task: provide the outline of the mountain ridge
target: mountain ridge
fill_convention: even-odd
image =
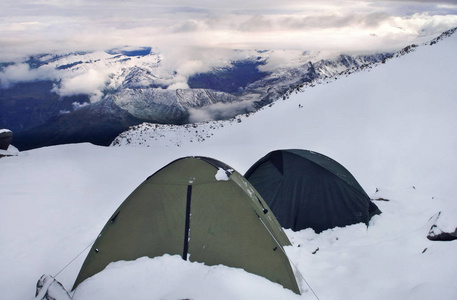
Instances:
[[[243,54],[244,60],[222,63],[217,67],[187,77],[187,83],[196,88],[183,87],[169,88],[176,84],[176,80],[182,80],[179,73],[160,69],[161,75],[156,72],[162,66],[164,58],[161,54],[150,49],[125,54],[121,51],[108,53],[78,53],[61,56],[47,55],[28,59],[27,64],[34,75],[45,74],[52,85],[51,91],[43,91],[49,95],[34,100],[38,106],[52,96],[59,104],[68,103],[60,108],[44,114],[40,112],[41,118],[31,117],[26,114],[18,115],[11,114],[12,109],[16,109],[19,102],[7,94],[12,89],[0,89],[0,97],[3,114],[0,114],[0,124],[7,129],[12,124],[10,115],[18,116],[20,127],[11,128],[16,132],[14,143],[22,150],[63,143],[84,141],[106,146],[110,144],[103,135],[113,136],[113,132],[103,133],[108,128],[101,122],[94,122],[89,119],[100,119],[100,112],[94,107],[93,112],[91,108],[98,101],[107,101],[125,111],[125,118],[129,122],[121,122],[111,128],[117,128],[118,134],[145,121],[160,124],[185,124],[213,120],[225,120],[234,118],[238,115],[251,113],[282,98],[286,98],[293,92],[314,84],[320,80],[330,80],[334,77],[372,67],[402,53],[407,53],[415,48],[408,46],[396,53],[391,53],[353,56],[342,54],[333,59],[327,59],[305,52],[300,56],[298,66],[279,67],[271,71],[265,71],[264,67],[272,55],[272,51],[256,51]],[[248,74],[238,81],[238,88],[228,87],[219,88],[229,79],[240,75],[239,70],[248,70]],[[90,89],[86,88],[86,93],[73,96],[69,93],[75,84],[90,86],[96,91],[91,94]],[[3,63],[0,76],[3,85],[7,84],[4,74],[11,65]],[[65,134],[69,127],[81,128],[80,137],[72,130],[72,134]],[[94,128],[80,126],[82,113],[88,114],[83,119]],[[107,110],[103,119],[108,120],[117,118],[108,114],[115,112]],[[30,140],[39,140],[39,136],[50,137],[37,144],[30,143]],[[214,83],[214,88],[198,88],[198,84],[209,87]],[[439,40],[439,37],[430,42],[431,46]],[[67,74],[59,80],[57,74]],[[84,106],[84,110],[76,114],[75,112]],[[89,130],[98,134],[87,134]],[[117,72],[107,72],[111,68]],[[32,119],[41,121],[33,123]],[[214,78],[207,83],[208,78]],[[92,77],[86,78],[89,73]]]
[[[193,126],[183,125],[155,124],[145,123],[133,126],[129,130],[122,133],[114,140],[111,146],[134,146],[151,147],[159,145],[166,147],[179,147],[197,142],[205,142],[217,134],[218,130],[224,127],[229,127],[246,121],[259,112],[276,104],[276,102],[273,102],[268,105],[252,113],[241,114],[228,120],[201,122],[191,125]],[[453,35],[457,29],[455,28],[445,32],[436,38],[427,43],[420,45],[413,45],[407,46],[392,55],[388,58],[374,64],[366,63],[357,68],[346,69],[335,75],[329,77],[325,76],[293,87],[286,91],[281,99],[287,100],[291,95],[304,92],[318,85],[327,84],[337,80],[348,76],[357,72],[369,72],[378,65],[384,64],[388,64],[391,60],[400,58],[421,48],[421,47],[432,46],[441,41]],[[298,108],[302,108],[303,104],[297,103]]]

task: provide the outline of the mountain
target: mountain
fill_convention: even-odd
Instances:
[[[240,128],[240,136],[244,131],[252,133],[253,128],[245,128],[238,123],[250,122],[254,116],[275,105],[279,105],[283,101],[275,101],[253,113],[240,114],[229,120],[202,122],[178,126],[167,124],[152,124],[148,122],[134,126],[119,135],[113,142],[112,146],[121,146],[125,145],[155,147],[159,145],[168,147],[183,146],[196,142],[204,142],[211,138],[223,127],[229,128],[233,127]],[[352,56],[341,55],[334,61],[320,61],[315,64],[308,63],[313,70],[305,73],[310,74],[317,74],[312,80],[296,85],[290,84],[291,88],[284,91],[282,99],[285,100],[295,94],[306,93],[318,86],[325,85],[358,73],[363,74],[382,67],[418,50],[428,47],[432,47],[442,40],[451,37],[457,29],[450,29],[429,42],[422,45],[409,45],[385,59],[384,55],[367,57],[354,63]],[[390,98],[397,98],[396,91],[400,90],[399,94],[408,94],[422,90],[418,79],[413,91],[409,91],[399,87],[393,89],[386,84],[388,78],[383,78],[376,81],[354,86],[351,95],[358,97],[357,92],[371,94],[370,87],[373,91],[381,91],[385,85],[393,93]],[[263,132],[272,126],[277,126],[273,117],[271,123],[260,126],[259,132]],[[433,80],[427,69],[420,72],[428,82]],[[351,109],[358,111],[357,105],[351,104]],[[303,108],[303,104],[297,103],[297,108]],[[406,72],[403,76],[408,77],[413,75]],[[272,79],[273,75],[269,75],[264,80]],[[431,58],[429,64],[433,64],[435,58]],[[281,78],[290,78],[287,76],[277,78],[278,82]],[[290,124],[291,127],[299,127],[299,125]],[[404,80],[399,75],[398,81]],[[366,104],[362,100],[361,107]],[[336,107],[341,106],[336,102]],[[386,94],[383,90],[381,95]],[[336,94],[334,98],[339,98]],[[415,104],[411,104],[412,109]]]
[[[47,54],[29,58],[22,62],[0,64],[1,87],[0,92],[0,125],[14,131],[14,142],[18,148],[24,150],[49,145],[86,141],[101,145],[109,145],[108,139],[113,137],[114,127],[117,131],[116,135],[144,121],[165,124],[186,124],[204,121],[230,119],[237,115],[252,112],[279,99],[289,90],[301,84],[380,62],[390,56],[390,53],[358,56],[341,55],[331,58],[325,58],[319,53],[304,52],[287,65],[273,65],[275,51],[259,51],[238,50],[215,62],[213,66],[199,66],[193,71],[182,71],[183,67],[170,67],[164,54],[149,47],[137,49],[124,48],[92,53],[71,53],[63,55]],[[104,123],[115,118],[121,110],[129,121],[108,125]],[[108,102],[108,106],[116,106],[120,109],[106,110],[101,113],[97,108],[98,102]],[[92,109],[85,107],[96,105]],[[80,125],[82,119],[86,124]]]
[[[5,128],[9,128],[15,132],[29,129],[43,124],[62,113],[74,110],[74,103],[88,103],[90,98],[86,95],[80,95],[61,97],[52,91],[53,85],[53,81],[39,81],[37,82],[20,82],[7,89],[0,89],[0,127]]]
[[[44,124],[25,131],[21,131],[14,133],[13,137],[15,145],[20,149],[29,149],[53,145],[85,142],[90,141],[95,144],[102,145],[107,145],[122,131],[129,127],[145,121],[137,118],[117,106],[112,98],[108,98],[103,101],[97,102],[91,105],[85,106],[76,110],[72,114],[64,113],[50,119]]]
[[[135,261],[119,261],[82,283],[72,295],[73,299],[138,299],[316,299],[309,287],[321,299],[345,300],[424,299],[456,299],[455,279],[457,275],[457,241],[431,241],[427,236],[439,215],[438,228],[447,231],[456,230],[457,208],[455,185],[457,178],[457,142],[454,137],[457,126],[457,85],[457,35],[453,34],[433,44],[407,48],[408,55],[400,55],[372,68],[366,68],[356,73],[325,79],[292,91],[289,96],[252,114],[240,116],[231,121],[216,121],[178,126],[147,124],[125,133],[125,138],[119,138],[120,147],[100,147],[86,143],[54,146],[20,152],[17,156],[0,158],[0,271],[0,291],[5,299],[33,299],[37,281],[42,274],[52,274],[68,289],[72,286],[89,248],[112,214],[133,190],[149,176],[177,158],[197,155],[211,157],[225,162],[242,174],[261,157],[275,149],[299,148],[316,151],[335,159],[350,171],[383,213],[371,220],[368,228],[363,224],[331,229],[318,234],[309,229],[296,232],[286,230],[293,245],[285,249],[304,289],[303,295],[299,296],[277,284],[239,269],[188,262],[176,256],[166,255],[152,259],[144,257]],[[188,138],[196,132],[204,139]],[[150,137],[148,128],[157,130]]]

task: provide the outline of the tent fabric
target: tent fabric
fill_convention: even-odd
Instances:
[[[185,260],[200,262],[210,265],[222,264],[231,267],[241,268],[280,284],[296,293],[300,293],[291,265],[282,247],[291,244],[268,206],[262,198],[242,175],[223,163],[213,159],[204,157],[185,157],[172,162],[149,177],[128,196],[108,221],[92,247],[73,286],[73,290],[87,278],[101,271],[111,262],[122,260],[133,260],[145,256],[152,258],[166,254],[179,255]],[[217,176],[220,172],[224,172],[226,176]]]
[[[246,172],[245,177],[262,196],[274,213],[279,223],[285,228],[290,228],[295,231],[311,228],[317,232],[321,232],[329,228],[340,227],[361,222],[367,224],[373,215],[381,213],[351,173],[339,163],[324,155],[313,151],[297,149],[272,151],[258,161]]]

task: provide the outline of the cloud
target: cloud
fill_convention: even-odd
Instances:
[[[294,50],[306,50],[339,46],[325,40],[334,38],[338,41],[350,40],[352,49],[365,50],[370,47],[370,40],[364,37],[374,34],[381,38],[385,38],[384,48],[396,47],[397,43],[388,36],[397,33],[393,19],[401,18],[403,23],[416,23],[415,19],[427,14],[433,21],[414,31],[400,37],[406,44],[425,31],[435,35],[445,26],[457,26],[457,1],[403,1],[399,0],[381,1],[357,0],[337,1],[291,0],[283,1],[261,0],[245,1],[237,0],[225,1],[195,0],[190,6],[189,1],[180,0],[168,1],[119,1],[96,0],[60,1],[4,0],[0,16],[0,60],[13,60],[19,56],[50,52],[61,52],[93,50],[104,50],[124,45],[166,48],[245,48],[256,48]],[[348,48],[344,42],[342,48]],[[354,37],[360,37],[362,42]]]
[[[90,95],[91,102],[95,102],[101,99],[103,95],[103,90],[108,82],[108,76],[99,71],[92,69],[90,69],[85,72],[79,75],[62,79],[60,85],[55,87],[54,90],[57,93],[62,96],[67,96],[81,94],[85,94]]]
[[[411,2],[424,3],[428,4],[433,3],[433,4],[438,3],[444,3],[453,4],[457,5],[457,0],[438,0],[434,1],[426,0],[385,0],[383,1],[390,2]]]
[[[103,91],[109,81],[109,74],[116,70],[113,68],[104,68],[97,70],[90,68],[81,68],[75,72],[56,69],[54,64],[47,64],[34,68],[30,68],[30,65],[26,63],[19,63],[5,66],[0,73],[0,87],[7,88],[16,83],[21,82],[41,81],[50,80],[57,82],[52,91],[62,96],[68,96],[80,94],[86,94],[90,96],[92,102],[100,100],[103,95]]]
[[[38,69],[31,69],[29,64],[24,63],[15,64],[6,66],[0,73],[0,86],[3,88],[7,88],[14,84],[18,82],[30,81],[41,80],[55,80],[59,76],[52,70],[46,67]]]
[[[213,120],[230,118],[235,115],[253,111],[253,105],[252,101],[242,101],[244,102],[218,103],[213,104],[200,108],[189,108],[189,121],[192,123],[203,122]]]
[[[208,27],[206,23],[200,20],[199,20],[189,19],[191,20],[186,20],[172,27],[171,31],[177,33],[186,32],[203,31],[208,29]]]
[[[180,47],[167,47],[160,50],[163,58],[161,62],[161,68],[163,73],[175,74],[174,77],[176,78],[180,77],[186,80],[190,76],[197,73],[204,73],[209,71],[213,68],[225,67],[229,65],[231,60],[240,60],[249,56],[249,53],[245,53],[231,49],[223,48],[208,48],[193,46],[184,46]]]
[[[336,11],[332,11],[330,12],[326,12],[310,14],[290,15],[282,15],[252,16],[247,20],[239,23],[238,30],[243,31],[269,31],[273,30],[278,31],[303,31],[315,29],[326,29],[350,27],[355,27],[373,28],[390,17],[385,13],[363,13],[343,14]]]
[[[11,65],[4,68],[3,72],[0,73],[0,81],[1,85],[3,88],[7,88],[13,83],[20,81],[28,81],[32,80],[37,76],[31,72],[28,64],[18,64],[16,65]]]
[[[259,71],[266,72],[270,72],[282,67],[292,67],[305,64],[308,61],[302,61],[308,57],[304,56],[304,52],[299,50],[291,50],[287,51],[283,50],[279,50],[271,53],[268,58],[265,64],[258,67]]]

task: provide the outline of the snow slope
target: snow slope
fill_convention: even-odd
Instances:
[[[140,147],[125,146],[104,148],[86,144],[77,144],[43,148],[0,159],[0,294],[2,299],[33,299],[36,282],[44,272],[53,275],[70,290],[90,245],[112,213],[133,190],[148,176],[176,158],[191,155],[203,155],[219,159],[243,173],[258,159],[270,151],[279,148],[303,148],[320,152],[340,162],[354,175],[372,198],[390,200],[375,202],[384,213],[374,217],[368,229],[361,224],[326,231],[316,235],[311,229],[298,232],[286,231],[294,245],[286,249],[292,261],[320,299],[456,299],[457,242],[431,242],[426,236],[432,224],[430,218],[441,210],[445,216],[443,228],[457,228],[457,204],[454,191],[457,178],[456,141],[454,134],[457,123],[457,56],[457,36],[453,35],[434,45],[418,47],[415,51],[374,68],[307,89],[258,112],[214,129],[208,138],[199,141],[195,138],[183,139],[176,145],[165,138],[145,139]],[[185,262],[173,255],[151,259],[143,258],[133,262],[118,262],[81,284],[72,299],[291,299],[316,299],[309,289],[300,296],[262,278],[236,269]],[[61,271],[75,257],[74,262]],[[134,133],[126,138],[137,138]]]

